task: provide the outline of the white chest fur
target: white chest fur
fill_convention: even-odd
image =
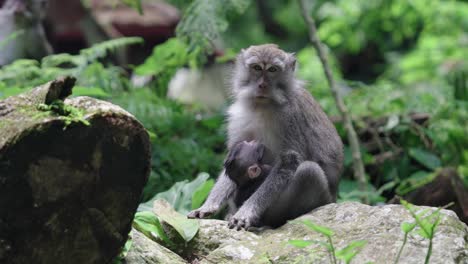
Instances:
[[[232,105],[228,110],[228,131],[229,139],[234,142],[238,142],[244,140],[250,141],[251,140],[256,140],[266,145],[266,147],[276,153],[280,150],[280,125],[278,124],[278,120],[273,112],[267,109],[254,109],[238,102]]]

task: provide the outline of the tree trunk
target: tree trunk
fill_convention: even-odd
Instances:
[[[63,100],[71,93],[75,80],[69,76],[48,83],[23,94],[0,101],[0,263],[108,263],[117,255],[127,238],[136,209],[150,170],[150,147],[148,135],[142,125],[131,115],[119,107],[106,102],[87,97],[79,97]]]

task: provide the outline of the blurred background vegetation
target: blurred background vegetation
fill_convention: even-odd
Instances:
[[[75,75],[78,80],[74,95],[88,95],[118,104],[138,118],[147,129],[152,141],[152,171],[142,199],[144,203],[156,195],[167,197],[179,211],[184,212],[199,205],[208,192],[221,168],[225,152],[224,110],[228,104],[229,68],[238,51],[250,45],[273,42],[288,51],[296,52],[299,64],[297,76],[307,81],[307,87],[335,123],[346,145],[347,139],[320,63],[307,38],[307,29],[302,19],[297,1],[237,0],[149,1],[127,0],[77,1],[84,15],[92,17],[104,33],[104,42],[89,38],[83,28],[80,37],[57,33],[61,22],[49,10],[45,22],[46,34],[55,52],[40,59],[18,58],[0,68],[0,99],[19,93],[62,75]],[[359,135],[369,184],[368,193],[359,192],[352,174],[350,150],[345,148],[345,169],[340,186],[339,200],[356,200],[363,195],[368,196],[372,204],[387,202],[396,195],[404,196],[435,180],[444,168],[452,168],[466,192],[468,182],[468,1],[430,0],[310,0],[311,14],[317,22],[319,36],[328,49],[333,69]],[[8,38],[0,39],[0,55],[7,43],[16,41],[12,31]],[[114,12],[120,14],[107,25],[101,17]],[[142,18],[154,18],[150,27]],[[127,22],[126,15],[138,22]],[[57,8],[57,1],[51,1],[51,6]],[[167,22],[172,11],[171,24]]]

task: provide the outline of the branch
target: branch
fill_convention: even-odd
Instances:
[[[339,93],[328,62],[325,51],[317,35],[317,32],[314,20],[309,15],[306,7],[305,0],[299,0],[302,15],[309,30],[309,39],[316,50],[321,62],[337,107],[342,117],[347,134],[348,140],[349,141],[352,153],[354,176],[358,182],[360,191],[365,192],[367,183],[363,164],[359,147],[359,142],[346,106],[343,101]],[[367,197],[364,197],[362,202],[368,203]]]

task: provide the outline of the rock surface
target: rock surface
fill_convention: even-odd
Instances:
[[[23,94],[0,101],[0,263],[18,264],[27,263],[108,263],[117,255],[127,238],[136,209],[150,170],[150,148],[148,134],[142,125],[130,114],[119,107],[106,102],[87,97],[65,98],[71,94],[75,78],[66,77],[48,83]]]
[[[334,245],[337,250],[344,248],[352,241],[363,240],[368,242],[351,262],[354,263],[393,263],[402,244],[404,235],[401,229],[402,222],[413,222],[413,218],[402,205],[369,206],[358,203],[347,202],[338,204],[331,204],[321,207],[306,215],[275,230],[267,230],[256,233],[228,229],[226,221],[214,220],[201,220],[199,234],[180,251],[187,263],[331,263],[327,250],[321,244],[313,244],[304,248],[298,248],[289,244],[288,240],[312,240],[326,242],[326,238],[322,235],[309,229],[299,221],[306,220],[330,228],[335,233],[332,237]],[[430,263],[468,263],[468,227],[458,219],[454,212],[446,210],[441,210],[441,221],[436,230]],[[418,234],[416,229],[409,234],[407,243],[402,252],[399,263],[424,263],[429,241]],[[159,254],[164,252],[155,248],[152,254]],[[419,211],[426,209],[435,210],[429,207],[417,207]],[[146,263],[164,263],[147,261]],[[139,245],[139,240],[134,242]]]

